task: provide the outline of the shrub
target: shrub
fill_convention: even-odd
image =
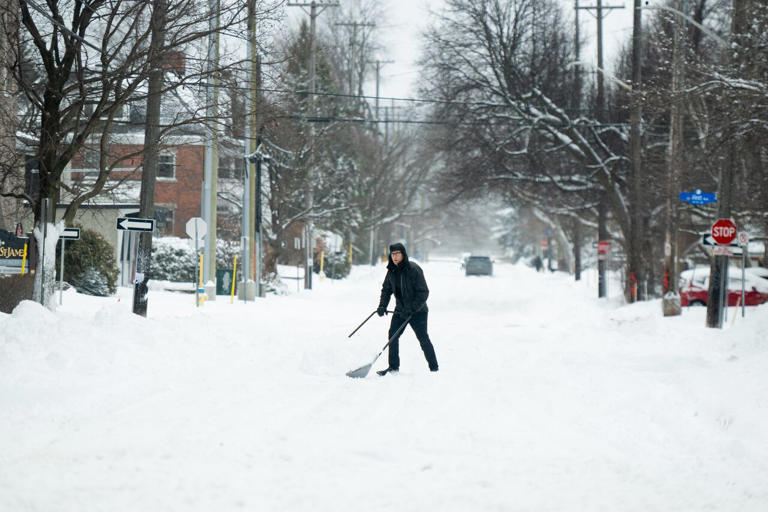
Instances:
[[[198,263],[198,259],[188,240],[175,237],[153,238],[152,247],[152,260],[150,268],[150,278],[154,280],[162,280],[180,282],[196,282],[196,270]]]
[[[350,271],[350,266],[346,252],[341,251],[337,251],[332,253],[326,253],[324,259],[323,270],[327,278],[334,279],[341,279],[347,276]],[[315,261],[313,269],[315,273],[319,273],[320,269],[319,261]]]
[[[65,257],[64,280],[71,284],[79,291],[83,293],[101,296],[107,296],[115,293],[117,288],[117,279],[119,275],[119,270],[116,264],[113,247],[98,232],[81,228],[80,240],[68,241],[65,247]],[[56,270],[60,269],[60,249],[57,249],[57,257]]]
[[[23,276],[17,274],[0,277],[0,312],[7,313],[12,313],[13,309],[23,300],[32,300],[33,296],[34,280],[34,275],[28,274]]]
[[[178,282],[197,282],[199,258],[195,253],[194,249],[189,240],[176,237],[153,238],[152,251],[152,261],[150,271],[150,278],[156,280],[162,280]],[[239,250],[239,244],[222,240],[217,240],[216,256],[218,269],[231,269],[233,264],[234,256]]]

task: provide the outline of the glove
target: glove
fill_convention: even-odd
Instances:
[[[386,312],[386,308],[383,306],[379,306],[376,311],[376,312],[380,318],[381,317],[384,316]]]

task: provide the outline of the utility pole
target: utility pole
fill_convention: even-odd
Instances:
[[[670,117],[670,131],[669,135],[666,210],[666,228],[664,249],[665,257],[665,264],[664,273],[666,285],[665,293],[662,299],[662,307],[664,316],[676,316],[681,314],[680,299],[678,291],[678,242],[677,238],[678,221],[677,208],[678,178],[684,164],[683,153],[684,149],[683,128],[683,102],[680,96],[683,88],[685,55],[685,28],[684,21],[680,15],[676,15],[673,49],[672,76],[671,92],[672,98]],[[685,12],[687,7],[687,0],[676,0],[675,8],[681,12]]]
[[[251,152],[251,119],[252,99],[254,92],[253,74],[254,46],[253,42],[255,31],[255,0],[248,0],[246,17],[247,33],[246,59],[248,63],[247,75],[248,79],[248,93],[245,103],[244,136],[243,188],[242,207],[241,248],[242,252],[241,263],[241,272],[242,282],[241,289],[238,294],[245,303],[252,296],[250,284],[251,280],[250,264],[251,248],[251,217],[250,213],[251,197],[251,177],[249,156]]]
[[[630,231],[627,254],[629,303],[643,299],[642,293],[642,284],[645,278],[642,259],[642,245],[644,241],[642,215],[644,205],[641,205],[642,179],[641,150],[641,132],[642,110],[641,98],[642,28],[642,19],[641,0],[634,0],[633,23],[632,68],[632,90],[630,102],[630,153],[631,167],[630,190]]]
[[[604,71],[603,46],[603,20],[613,9],[623,9],[624,5],[603,5],[602,0],[596,0],[596,5],[592,6],[580,6],[577,0],[575,6],[577,27],[576,36],[578,38],[578,10],[595,11],[594,15],[597,22],[597,65],[598,71],[596,75],[597,95],[596,99],[598,111],[598,121],[604,121],[606,111],[603,69]],[[577,53],[578,51],[578,41],[577,43]]]
[[[314,125],[310,123],[309,138],[309,158],[305,188],[305,207],[306,211],[305,228],[304,289],[312,289],[313,232],[314,198],[313,194],[314,164],[314,150],[315,142]],[[311,37],[310,60],[310,95],[311,117],[316,118],[316,18],[328,7],[334,7],[340,4],[336,1],[312,0],[308,2],[289,2],[285,5],[301,7],[310,17],[310,31]],[[305,7],[311,8],[308,12]]]
[[[574,16],[575,20],[574,41],[574,48],[576,64],[574,66],[574,87],[572,101],[572,109],[577,112],[580,111],[581,105],[581,67],[579,63],[581,58],[580,55],[580,41],[579,0],[574,0]]]
[[[216,263],[217,217],[216,204],[218,168],[218,136],[216,122],[218,115],[218,88],[219,82],[216,71],[219,65],[219,0],[208,0],[212,15],[209,21],[209,41],[207,61],[207,86],[206,90],[208,118],[210,125],[210,136],[206,141],[204,169],[202,212],[201,216],[207,225],[207,235],[204,242],[205,254],[203,261],[203,272],[205,282],[216,281]],[[211,297],[215,298],[215,286]]]
[[[143,157],[139,216],[143,218],[154,218],[154,199],[158,162],[158,151],[161,97],[164,76],[163,57],[166,18],[167,14],[167,0],[156,0],[151,18],[151,38],[148,59],[150,64],[147,103],[147,112],[145,132],[145,153]],[[151,258],[152,232],[140,232],[138,245],[133,300],[133,313],[146,317],[148,304],[148,290],[147,283],[149,279]]]
[[[379,114],[380,80],[380,69],[382,64],[394,63],[396,61],[390,60],[380,60],[370,61],[376,65],[376,87],[375,110],[375,118],[377,122],[379,119]]]
[[[579,0],[575,0],[577,49],[577,60],[579,60],[578,23],[578,11],[582,9],[590,11],[594,10],[597,23],[597,72],[596,76],[597,94],[597,120],[601,122],[605,121],[607,110],[605,102],[604,83],[603,38],[603,19],[614,9],[623,9],[625,6],[603,6],[602,0],[598,0],[595,6],[579,6]],[[598,208],[598,241],[608,241],[606,193],[602,190]],[[603,298],[607,296],[607,285],[606,270],[607,256],[602,254],[603,258],[598,258],[598,297]],[[580,74],[576,85],[581,86]],[[580,72],[577,64],[576,73]]]
[[[365,37],[363,37],[363,42],[360,46],[360,51],[361,55],[359,57],[355,55],[355,48],[357,45],[357,31],[359,27],[376,27],[375,23],[365,22],[336,22],[336,26],[352,27],[353,31],[350,41],[350,50],[349,63],[348,80],[349,94],[354,96],[354,79],[353,79],[355,67],[355,60],[359,61],[362,69],[362,50],[365,43]],[[358,96],[362,96],[362,77],[359,77],[358,84]]]
[[[254,163],[250,157],[256,150],[256,125],[257,95],[261,85],[260,64],[255,37],[256,0],[247,0],[247,59],[248,93],[245,109],[244,138],[244,157],[242,227],[241,243],[242,247],[241,271],[242,277],[242,298],[244,302],[261,295],[261,281],[260,268],[257,268],[257,273],[255,277],[252,261],[260,262],[261,253],[254,253],[261,250],[258,240],[254,249],[254,222],[256,214],[255,200],[260,192],[257,188],[255,174],[250,166]]]

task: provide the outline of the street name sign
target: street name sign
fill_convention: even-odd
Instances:
[[[134,218],[126,217],[126,218],[117,218],[117,230],[139,231],[148,232],[154,231],[155,220],[147,218]]]
[[[59,236],[60,239],[69,240],[78,240],[80,237],[80,228],[65,228],[63,232]]]
[[[684,192],[680,193],[679,198],[683,201],[693,205],[702,205],[713,202],[717,202],[716,193],[702,193],[700,189],[698,189],[693,192]]]

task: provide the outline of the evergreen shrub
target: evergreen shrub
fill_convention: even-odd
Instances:
[[[197,282],[197,272],[198,258],[195,254],[194,248],[190,245],[189,240],[176,237],[159,237],[152,240],[152,260],[150,268],[150,279],[157,280],[179,282]]]
[[[347,254],[343,251],[335,251],[337,252],[327,253],[324,256],[323,270],[326,277],[332,279],[342,279],[349,275],[351,267],[349,263]],[[313,268],[315,273],[319,273],[320,270],[319,259],[315,261]]]
[[[72,285],[81,293],[99,296],[108,296],[116,292],[119,273],[114,254],[114,248],[104,237],[95,231],[81,228],[80,239],[67,242],[65,247],[64,280]],[[56,265],[57,273],[60,266],[60,249],[57,249],[57,261]]]
[[[196,282],[198,278],[198,271],[199,259],[189,239],[174,237],[159,237],[153,239],[152,248],[152,261],[150,269],[150,278],[154,280],[160,280],[176,282]],[[216,265],[218,269],[232,269],[234,256],[239,250],[239,244],[223,240],[217,240],[216,257]]]

